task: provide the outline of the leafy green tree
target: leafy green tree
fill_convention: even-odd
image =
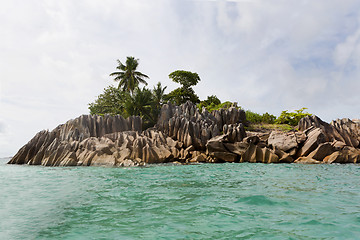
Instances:
[[[169,74],[169,78],[173,80],[175,82],[180,84],[184,87],[189,88],[187,87],[195,86],[200,80],[200,78],[197,73],[193,73],[189,71],[179,70],[177,70]]]
[[[262,121],[265,123],[274,124],[276,119],[276,116],[273,115],[268,113],[267,111],[266,113],[262,114]]]
[[[115,115],[120,114],[121,116],[124,112],[124,100],[126,96],[126,92],[112,86],[108,86],[110,87],[105,88],[103,93],[98,96],[96,100],[92,103],[89,104],[90,115],[91,114],[96,115],[94,114],[101,115],[108,114]]]
[[[119,71],[111,73],[110,76],[115,76],[114,80],[119,82],[118,88],[122,88],[123,91],[127,91],[131,93],[132,94],[137,86],[141,83],[147,85],[145,78],[149,78],[148,76],[136,70],[139,64],[138,60],[133,57],[127,57],[127,59],[125,65],[119,60],[117,60],[118,64],[118,66],[116,67]]]
[[[201,101],[197,106],[200,111],[205,107],[210,112],[216,108],[218,108],[216,107],[222,103],[216,95],[210,95],[212,96],[208,96],[206,100]]]
[[[156,123],[161,106],[155,101],[156,95],[155,97],[154,92],[144,87],[141,89],[137,87],[132,94],[115,87],[110,86],[104,89],[104,93],[100,94],[94,102],[89,104],[90,114],[95,115],[102,115],[106,114],[115,115],[121,115],[125,118],[134,115],[141,116],[143,120],[143,126],[145,129],[152,126]]]
[[[303,112],[308,108],[302,108],[298,110],[296,110],[293,112],[288,112],[287,110],[283,111],[282,111],[281,115],[277,118],[275,122],[279,124],[288,124],[294,126],[296,126],[297,125],[301,118],[303,118],[307,116],[311,116],[311,114],[306,112]]]
[[[273,115],[268,113],[260,114],[253,112],[249,110],[248,110],[244,113],[246,113],[246,120],[250,122],[251,123],[262,123],[271,124],[275,123],[276,118],[277,117]]]
[[[177,104],[177,105],[181,105],[183,103],[187,102],[188,100],[194,103],[196,103],[200,102],[199,97],[197,96],[192,88],[184,88],[180,87],[167,94],[165,98]]]
[[[200,101],[199,97],[197,96],[191,86],[195,86],[200,80],[200,78],[197,73],[193,73],[188,71],[181,70],[177,70],[169,74],[169,78],[173,81],[182,85],[182,86],[174,90],[168,94],[166,95],[165,99],[169,100],[176,103],[178,105],[184,103],[189,100],[194,103],[199,103]]]

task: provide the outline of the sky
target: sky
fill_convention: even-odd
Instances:
[[[169,91],[179,87],[168,78],[168,74],[180,69],[199,73],[201,80],[194,89],[201,99],[214,94],[222,101],[236,101],[240,107],[260,113],[268,112],[278,116],[284,110],[293,110],[307,107],[309,113],[315,114],[327,122],[339,118],[360,118],[360,1],[355,0],[188,0],[63,0],[14,0],[1,2],[0,16],[0,157],[12,156],[38,132],[44,129],[50,130],[70,119],[89,113],[88,106],[108,86],[115,83],[109,74],[115,71],[118,59],[124,62],[129,55],[139,59],[139,70],[149,76],[148,84],[150,88],[160,81]]]

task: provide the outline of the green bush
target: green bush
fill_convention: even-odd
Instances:
[[[208,96],[206,100],[201,101],[197,106],[200,111],[201,111],[204,106],[209,112],[211,108],[212,109],[216,108],[220,103],[221,105],[221,102],[217,97],[216,95],[211,95],[213,96]]]
[[[210,96],[208,96],[208,99],[200,102],[197,106],[200,111],[202,111],[203,107],[205,107],[207,111],[211,113],[212,111],[222,109],[228,109],[233,106],[237,108],[237,109],[241,109],[241,107],[238,107],[236,102],[233,103],[233,102],[228,101],[221,103],[219,99],[214,95]]]
[[[251,123],[262,123],[271,124],[275,123],[276,118],[277,117],[273,115],[268,113],[260,114],[253,112],[249,110],[247,110],[246,113],[246,119]]]
[[[109,114],[113,115],[117,115],[118,114],[123,115],[125,107],[124,106],[124,100],[128,94],[127,92],[121,90],[121,89],[111,86],[107,86],[109,87],[105,88],[103,93],[98,96],[96,100],[92,103],[89,104],[89,106],[90,114],[95,115],[95,114],[100,115]]]
[[[135,115],[142,117],[143,121],[143,127],[145,128],[152,127],[157,121],[158,115],[160,111],[162,104],[164,101],[163,97],[165,88],[164,89],[159,82],[158,85],[152,90],[148,89],[145,87],[141,88],[137,87],[134,90],[132,94],[130,92],[124,91],[120,88],[116,88],[112,86],[105,88],[103,93],[99,95],[95,101],[89,105],[90,114],[95,115],[102,115],[106,114],[115,115],[120,115],[126,118],[130,116]]]
[[[310,116],[312,115],[304,111],[308,108],[302,108],[298,110],[296,110],[293,112],[288,112],[287,110],[283,111],[282,111],[281,115],[277,118],[275,122],[278,124],[288,124],[294,126],[296,126],[300,120],[300,119],[306,117],[306,116]]]

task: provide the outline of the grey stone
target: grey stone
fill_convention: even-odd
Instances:
[[[296,138],[295,132],[288,132],[276,131],[272,131],[268,139],[268,144],[271,148],[271,146],[275,149],[279,149],[286,152],[290,150],[298,147],[297,136]]]

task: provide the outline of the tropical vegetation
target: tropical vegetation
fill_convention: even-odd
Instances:
[[[169,78],[173,81],[182,85],[182,86],[172,91],[164,97],[166,99],[178,105],[179,105],[188,101],[190,101],[194,103],[199,103],[200,101],[199,97],[195,94],[195,92],[192,87],[196,85],[200,80],[200,78],[197,73],[195,73],[188,71],[181,70],[177,70],[169,74]]]
[[[115,68],[119,70],[119,71],[111,73],[110,76],[115,76],[114,80],[119,82],[118,88],[122,88],[123,91],[128,91],[131,93],[133,93],[135,89],[139,86],[140,83],[147,85],[145,78],[149,78],[148,76],[136,70],[139,64],[139,60],[134,58],[135,57],[127,57],[125,65],[119,60],[117,60],[118,64],[119,65]]]
[[[117,115],[121,115],[125,118],[134,115],[142,116],[144,128],[152,127],[156,123],[161,108],[163,104],[169,101],[178,105],[190,101],[197,105],[198,109],[201,111],[205,109],[210,112],[223,108],[227,109],[231,107],[242,108],[235,102],[227,101],[223,102],[215,95],[208,96],[207,99],[200,101],[199,97],[192,88],[201,80],[197,73],[183,70],[177,70],[169,74],[169,78],[173,81],[182,85],[166,95],[167,87],[158,82],[151,90],[146,87],[148,76],[138,71],[139,60],[132,57],[127,57],[125,64],[118,60],[117,72],[109,74],[114,77],[114,81],[119,81],[118,87],[109,86],[98,96],[94,102],[89,104],[90,114],[105,115],[103,114]],[[296,126],[301,118],[312,114],[305,112],[306,108],[302,108],[293,112],[283,111],[278,118],[272,114],[266,113],[261,114],[246,110],[247,127],[249,130],[262,128],[269,129],[273,128],[285,130],[289,130]],[[145,84],[141,89],[139,84]]]
[[[282,111],[281,115],[277,118],[275,122],[278,124],[288,124],[294,126],[296,126],[300,120],[300,119],[305,117],[307,116],[311,116],[311,114],[306,112],[303,112],[308,108],[302,108],[298,110],[296,110],[293,112],[288,112],[287,110],[283,111]]]

